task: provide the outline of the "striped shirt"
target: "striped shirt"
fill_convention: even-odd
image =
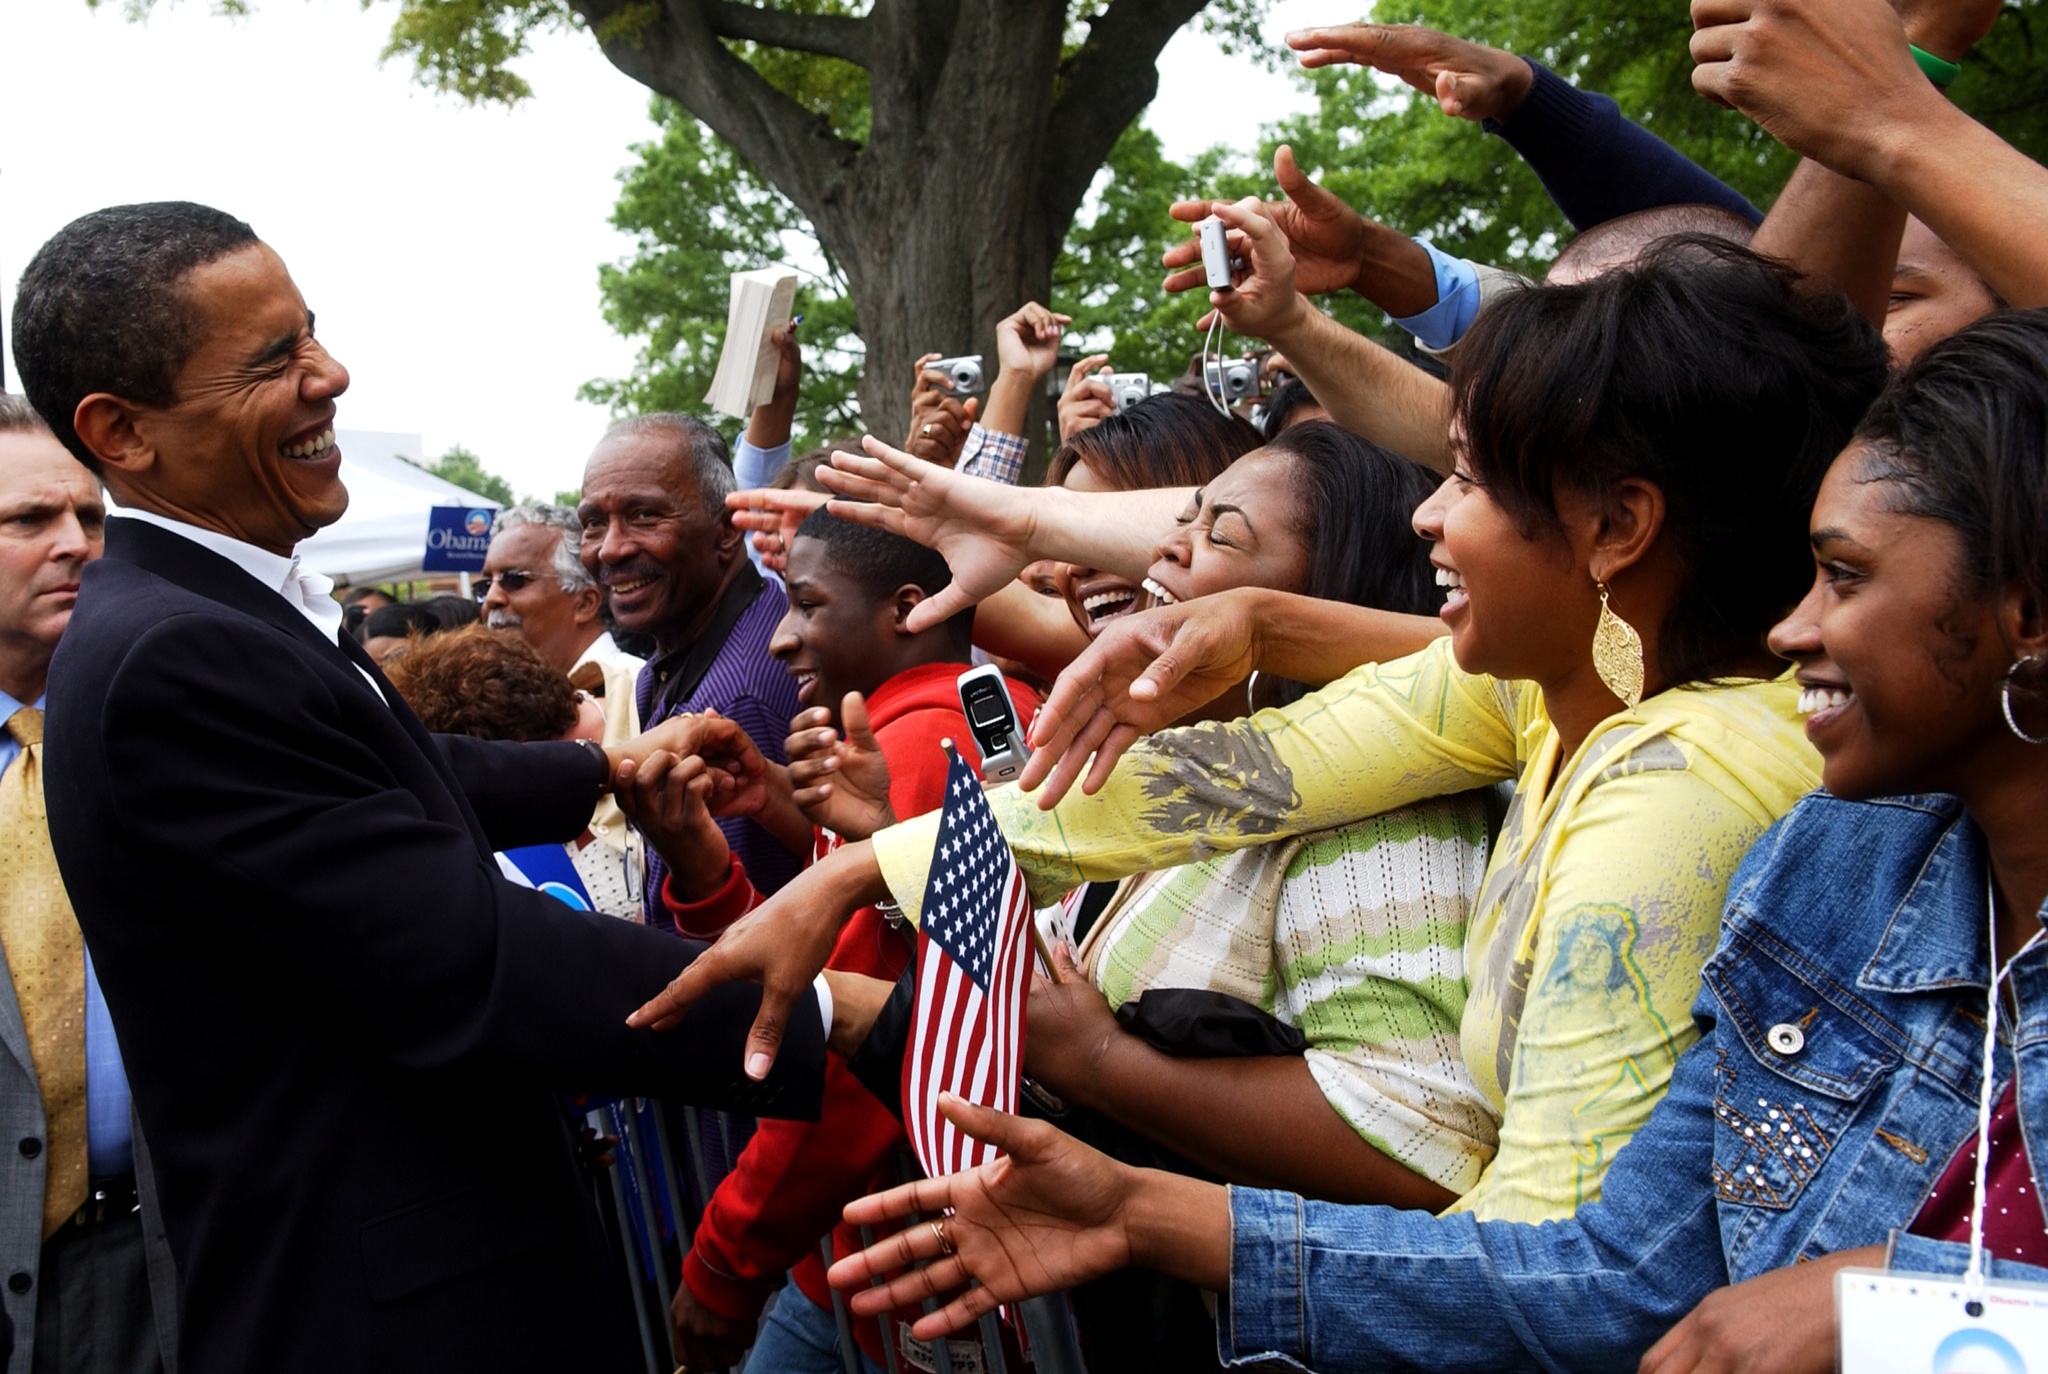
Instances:
[[[654,659],[640,672],[636,700],[643,730],[682,713],[713,709],[742,726],[768,761],[783,764],[790,720],[800,711],[794,680],[767,647],[788,606],[781,584],[767,581],[749,566],[741,569],[726,595],[751,596],[699,680],[689,692],[678,692],[679,675],[695,644]],[[765,895],[779,890],[800,869],[806,856],[791,853],[773,834],[751,818],[718,821],[730,847],[756,888]],[[648,925],[673,930],[673,921],[659,895],[667,868],[650,847],[644,901]]]
[[[1304,1034],[1310,1071],[1333,1109],[1376,1149],[1454,1193],[1471,1188],[1496,1149],[1497,1115],[1465,1070],[1459,1033],[1466,997],[1464,946],[1468,913],[1479,892],[1487,864],[1489,818],[1485,794],[1474,792],[1425,802],[1352,824],[1136,878],[1127,883],[1090,930],[1081,952],[1084,969],[1111,1006],[1121,1006],[1151,988],[1195,988],[1221,992],[1258,1006]]]

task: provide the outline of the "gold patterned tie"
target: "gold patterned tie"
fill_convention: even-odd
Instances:
[[[22,746],[17,762],[0,775],[0,939],[17,996],[46,1113],[47,1157],[43,1238],[48,1239],[88,1198],[87,1081],[85,1047],[85,968],[82,936],[60,875],[49,838],[41,772],[43,712],[24,707],[7,720],[4,727]]]

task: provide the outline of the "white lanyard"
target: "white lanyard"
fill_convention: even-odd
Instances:
[[[1973,1297],[1980,1300],[1985,1289],[1983,1230],[1985,1213],[1990,1129],[1994,1104],[1994,1076],[2001,983],[2008,972],[2048,934],[2048,930],[2037,930],[2001,969],[1997,965],[1997,933],[1995,882],[1987,866],[1986,875],[1989,944],[1987,948],[1993,969],[1987,1000],[1973,1200],[1970,1225],[1970,1259],[1963,1281]]]

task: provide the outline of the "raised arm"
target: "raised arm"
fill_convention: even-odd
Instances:
[[[1446,384],[1323,314],[1301,293],[1349,287],[1358,280],[1364,253],[1383,251],[1355,213],[1297,172],[1281,184],[1290,192],[1287,202],[1185,202],[1172,207],[1176,218],[1195,221],[1213,213],[1229,227],[1233,251],[1246,266],[1232,290],[1211,292],[1211,303],[1235,333],[1264,340],[1286,355],[1304,383],[1340,425],[1448,474],[1449,391]],[[1424,311],[1436,300],[1433,267],[1411,242],[1422,262],[1393,267],[1403,284],[1398,304]],[[1167,251],[1162,263],[1176,270],[1163,283],[1169,292],[1204,286],[1198,246],[1192,239]],[[1430,273],[1426,300],[1418,295],[1423,272]],[[1296,263],[1296,233],[1307,257]]]
[[[2048,305],[2048,239],[2039,230],[2048,220],[2048,171],[1956,108],[1921,74],[1908,49],[1908,30],[1884,0],[1694,0],[1694,86],[1710,98],[1740,110],[1797,153],[1879,189],[1926,224],[2003,298],[2014,306]]]
[[[832,468],[820,468],[818,478],[841,496],[829,507],[836,516],[904,535],[943,554],[954,576],[950,586],[919,604],[906,623],[913,632],[936,625],[1014,582],[1026,565],[1041,558],[1081,564],[1142,579],[1160,539],[1189,501],[1189,488],[1113,493],[1078,493],[1059,488],[1020,488],[951,471],[923,461],[868,436],[864,454],[834,453]]]
[[[1836,172],[1811,159],[1802,159],[1751,245],[1758,251],[1784,260],[1847,293],[1864,317],[1881,326],[1885,322],[1906,212],[1885,190]],[[2001,7],[1997,0],[1902,0],[1897,7],[1909,42],[1945,60],[1957,61],[1988,32]]]

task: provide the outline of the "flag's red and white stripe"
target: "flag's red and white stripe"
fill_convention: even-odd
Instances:
[[[908,1133],[921,1166],[933,1178],[960,1171],[997,1158],[999,1149],[967,1137],[937,1112],[938,1095],[943,1091],[1004,1112],[1015,1112],[1021,1075],[1023,1017],[1029,989],[1032,907],[1023,877],[999,837],[993,846],[1004,873],[989,990],[986,995],[942,947],[920,937],[920,968],[906,1107]]]

